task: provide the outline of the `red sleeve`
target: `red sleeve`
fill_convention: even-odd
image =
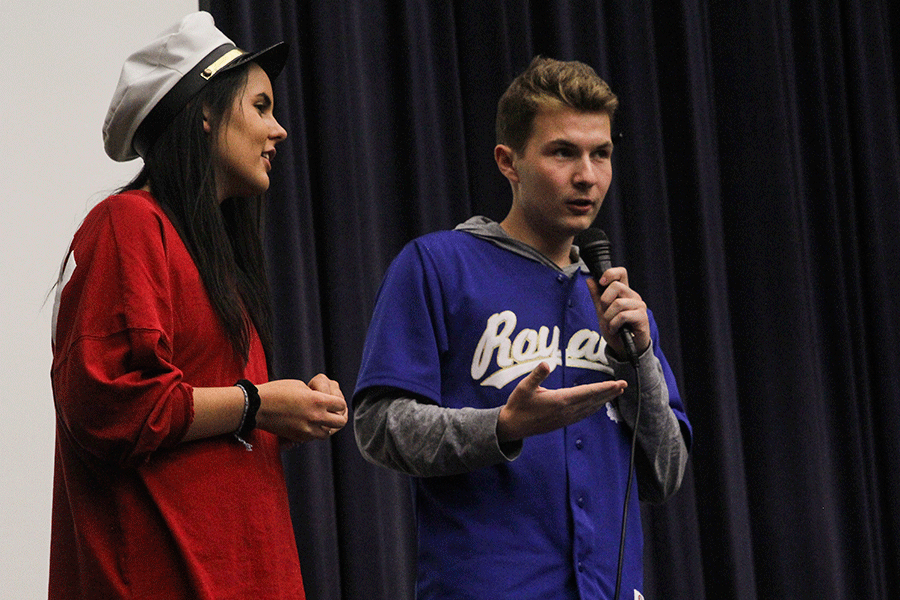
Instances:
[[[183,438],[193,418],[192,388],[184,382],[182,372],[172,362],[176,299],[172,284],[173,266],[171,252],[174,245],[184,248],[158,208],[145,195],[125,194],[107,199],[91,211],[74,238],[68,261],[75,261],[69,280],[60,282],[52,378],[56,407],[61,427],[77,447],[102,460],[137,465],[158,448],[174,446]]]

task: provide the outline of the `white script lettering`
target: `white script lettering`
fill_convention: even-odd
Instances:
[[[530,372],[541,362],[546,362],[552,370],[563,363],[560,348],[560,328],[554,325],[552,333],[546,325],[537,329],[523,328],[513,337],[517,322],[516,314],[508,310],[490,316],[474,353],[471,368],[471,375],[474,380],[482,380],[493,363],[498,368],[481,382],[481,386],[493,386],[499,389],[518,378]],[[565,358],[567,366],[612,373],[605,359],[605,341],[597,331],[583,329],[572,335],[566,347]]]

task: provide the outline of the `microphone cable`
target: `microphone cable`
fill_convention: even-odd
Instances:
[[[635,373],[637,393],[636,415],[632,435],[627,483],[622,515],[622,521],[615,588],[613,600],[619,600],[624,557],[627,525],[627,518],[635,467],[635,459],[638,431],[640,420],[642,391],[640,372],[638,368],[638,357],[630,352],[629,360]],[[620,410],[620,418],[623,418]]]

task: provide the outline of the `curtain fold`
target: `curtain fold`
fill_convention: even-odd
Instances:
[[[324,371],[352,395],[367,324],[382,277],[393,256],[414,236],[452,227],[474,213],[500,220],[510,205],[510,188],[493,163],[494,115],[501,92],[535,54],[590,63],[620,97],[613,183],[597,223],[613,240],[613,254],[653,310],[696,435],[683,488],[664,506],[644,506],[646,598],[774,598],[900,598],[900,293],[900,132],[896,68],[900,47],[900,9],[885,0],[853,0],[614,2],[501,0],[494,2],[209,0],[208,7],[225,33],[249,49],[285,39],[292,47],[287,66],[275,84],[276,114],[290,133],[276,159],[267,211],[266,245],[276,322],[275,376],[304,379]],[[290,499],[308,598],[414,598],[415,535],[408,479],[363,461],[349,426],[329,441],[302,445],[285,452]]]

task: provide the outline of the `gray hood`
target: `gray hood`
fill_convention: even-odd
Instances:
[[[475,216],[456,226],[455,230],[465,232],[481,239],[486,240],[499,247],[564,273],[570,276],[580,269],[587,271],[586,267],[580,258],[577,246],[573,246],[571,253],[572,265],[562,269],[546,256],[534,248],[509,236],[500,224],[486,217],[480,216]]]

